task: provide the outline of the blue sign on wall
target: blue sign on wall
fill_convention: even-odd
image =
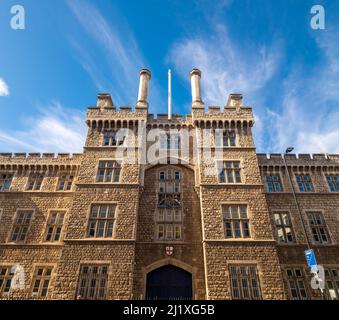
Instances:
[[[317,264],[315,256],[313,249],[309,249],[305,251],[305,253],[307,264],[311,268],[313,272],[316,272],[317,268]]]

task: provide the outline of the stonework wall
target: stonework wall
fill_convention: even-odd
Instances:
[[[233,101],[222,110],[214,106],[205,111],[201,108],[193,108],[192,113],[184,118],[180,115],[174,115],[170,123],[165,115],[154,116],[147,113],[144,101],[133,111],[129,108],[116,109],[107,95],[101,95],[97,107],[89,107],[87,115],[88,134],[83,154],[62,154],[55,156],[51,154],[0,154],[0,174],[14,173],[10,191],[0,191],[0,268],[6,266],[21,265],[25,272],[24,289],[12,289],[9,295],[0,298],[27,299],[32,298],[33,273],[37,266],[53,266],[47,299],[76,299],[81,264],[108,264],[107,299],[145,299],[147,273],[169,264],[192,273],[193,299],[233,299],[230,277],[230,265],[256,265],[260,284],[261,298],[266,299],[291,299],[286,272],[290,267],[300,267],[304,272],[305,285],[309,286],[311,275],[305,264],[304,251],[307,247],[306,237],[282,156],[256,154],[252,133],[254,121],[252,109]],[[330,192],[324,174],[339,172],[339,155],[319,155],[287,155],[286,159],[308,238],[320,264],[333,269],[339,269],[339,192]],[[140,144],[146,136],[139,136],[134,140],[128,137],[125,142],[126,148],[122,155],[116,146],[103,146],[103,132],[125,128],[139,135],[141,126],[147,127],[147,132],[154,128],[168,131],[172,128],[188,128],[194,143],[190,145],[189,156],[178,154],[178,164],[166,163],[171,159],[165,153],[165,163],[157,164],[130,163],[125,159],[132,148],[135,155],[142,150]],[[181,174],[182,219],[182,240],[157,240],[155,216],[158,207],[159,171],[167,169],[179,170]],[[113,236],[108,238],[91,238],[88,234],[88,224],[91,205],[100,204],[116,204]],[[250,230],[250,238],[226,238],[222,210],[224,204],[247,204]],[[210,162],[204,164],[202,156],[207,150],[202,142],[201,133],[210,128],[208,140],[214,141],[214,130],[218,128],[236,130],[236,146],[218,149],[213,143],[209,154]],[[242,183],[236,184],[220,183],[216,173],[216,161],[222,159],[240,161]],[[323,215],[331,241],[322,245],[314,243],[306,215],[307,211],[320,211]],[[34,212],[27,238],[23,243],[9,241],[18,209],[28,209]],[[99,160],[117,160],[123,158],[119,182],[100,183],[96,182]],[[66,210],[66,215],[60,240],[53,243],[45,242],[47,222],[51,210]],[[290,214],[295,242],[288,244],[279,243],[274,218],[276,211],[286,211]],[[311,177],[314,191],[309,193],[299,193],[295,173],[307,173]],[[266,173],[280,174],[282,192],[268,192],[263,179]],[[28,176],[34,172],[44,173],[44,179],[40,191],[27,191]],[[61,175],[74,175],[72,188],[68,191],[57,191]],[[319,298],[318,291],[307,289],[311,298]],[[146,151],[150,150],[153,143],[147,142]],[[193,157],[194,152],[200,153],[198,158]]]

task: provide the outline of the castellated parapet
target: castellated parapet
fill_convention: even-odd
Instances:
[[[134,107],[116,106],[109,93],[98,94],[96,106],[89,106],[85,120],[88,130],[83,154],[0,153],[0,299],[223,299],[320,299],[320,292],[310,287],[312,275],[305,262],[304,251],[310,246],[316,254],[317,262],[325,268],[327,284],[335,286],[339,272],[339,230],[338,219],[339,197],[339,154],[285,155],[287,167],[281,154],[257,154],[252,133],[254,118],[252,108],[244,105],[242,94],[230,93],[224,108],[209,106],[206,111],[200,83],[204,74],[196,68],[190,72],[192,95],[192,112],[186,115],[150,114],[148,98],[150,71],[143,68],[140,73],[138,95]],[[12,278],[11,271],[14,265],[25,272],[23,289],[15,289],[5,285]],[[159,162],[127,161],[131,150],[137,155],[148,153],[155,149]],[[183,154],[181,148],[185,143],[173,129],[189,132],[190,136],[187,153]],[[137,144],[130,135],[122,138],[116,135],[121,128],[136,136]],[[150,142],[147,137],[153,130],[161,132],[162,137]],[[327,287],[324,294],[327,299],[339,297]],[[178,151],[174,157],[171,151]]]

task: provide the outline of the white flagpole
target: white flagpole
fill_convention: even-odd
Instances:
[[[169,68],[168,73],[168,120],[171,120],[172,118],[172,97],[171,80],[171,71]]]

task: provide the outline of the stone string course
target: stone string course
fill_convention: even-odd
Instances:
[[[253,264],[257,266],[262,299],[290,299],[286,270],[291,265],[305,270],[304,284],[309,287],[310,275],[305,266],[304,251],[307,245],[298,209],[295,203],[282,156],[277,154],[256,154],[251,128],[254,123],[252,109],[241,105],[239,95],[222,111],[215,106],[204,112],[197,101],[191,113],[184,119],[180,114],[174,117],[175,124],[187,126],[197,140],[203,126],[222,123],[237,124],[237,147],[222,150],[223,159],[240,161],[242,183],[237,185],[220,184],[216,176],[207,174],[206,164],[192,158],[192,148],[186,165],[180,164],[172,165],[164,164],[148,165],[123,163],[119,182],[100,184],[95,181],[99,159],[115,159],[117,152],[113,147],[103,147],[103,131],[119,127],[129,126],[137,133],[138,121],[144,121],[148,128],[160,125],[168,129],[172,124],[163,116],[155,117],[147,113],[145,101],[139,102],[135,112],[130,108],[116,109],[108,95],[100,95],[97,107],[89,107],[86,120],[88,131],[84,153],[78,154],[0,153],[0,174],[14,173],[11,190],[0,192],[0,268],[6,266],[21,265],[25,272],[24,289],[12,290],[8,297],[12,299],[31,299],[33,274],[36,266],[53,266],[47,299],[76,299],[80,265],[85,264],[108,264],[107,299],[145,299],[147,273],[164,265],[171,264],[192,273],[193,299],[232,299],[229,269],[231,265]],[[333,268],[339,269],[339,192],[330,192],[325,177],[326,172],[339,174],[339,154],[290,155],[286,156],[289,173],[306,172],[310,174],[315,192],[297,194],[308,238],[312,239],[306,215],[307,211],[320,211],[324,218],[331,241],[325,245],[317,245],[311,242],[320,264]],[[181,170],[182,215],[183,237],[181,241],[161,241],[156,238],[156,221],[159,171],[168,169]],[[225,239],[222,211],[222,204],[247,204],[251,239]],[[88,222],[91,205],[97,203],[108,203],[116,205],[113,238],[99,239],[88,238]],[[25,243],[10,242],[10,236],[18,209],[29,209],[35,211]],[[277,211],[289,212],[296,243],[288,245],[279,244],[273,214]],[[51,210],[65,210],[66,214],[60,241],[53,244],[45,241],[47,223]],[[283,189],[281,193],[268,193],[262,177],[268,172],[279,173]],[[25,191],[30,173],[36,171],[45,173],[41,191]],[[75,175],[71,191],[57,191],[58,180],[65,174]],[[309,290],[309,297],[319,298],[318,292]],[[171,256],[165,252],[168,246],[174,247]],[[293,185],[296,191],[298,186],[294,178]]]

